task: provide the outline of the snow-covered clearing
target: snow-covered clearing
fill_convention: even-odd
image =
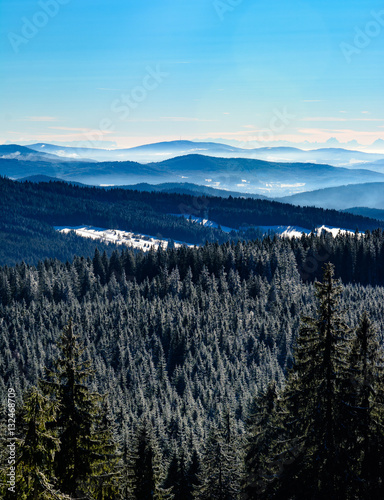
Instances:
[[[74,227],[64,226],[56,226],[55,229],[65,234],[73,231],[80,236],[99,240],[127,246],[145,251],[149,251],[153,247],[158,248],[160,245],[163,249],[167,248],[171,239],[162,238],[143,234],[113,229],[108,229],[90,226],[78,226]],[[178,241],[174,241],[174,245],[176,248],[183,245],[190,246],[194,246]]]
[[[78,235],[83,237],[95,239],[105,242],[109,242],[145,251],[149,251],[153,247],[157,248],[161,246],[164,249],[168,248],[171,239],[163,238],[160,236],[152,236],[144,234],[114,229],[108,229],[90,226],[78,226],[74,227],[66,226],[56,226],[55,229],[65,234],[73,231]],[[278,234],[283,237],[294,238],[292,237],[300,238],[302,234],[310,234],[312,230],[295,226],[253,226],[266,234]],[[186,218],[197,224],[201,224],[207,227],[218,228],[220,227],[223,232],[229,233],[232,231],[237,232],[239,230],[225,226],[222,226],[215,222],[210,220],[188,214],[169,214],[171,215]],[[353,234],[353,231],[331,227],[321,226],[315,231],[318,236],[323,231],[330,232],[334,238],[339,232],[343,233],[347,232]],[[189,246],[193,245],[178,241],[174,241],[174,246],[177,248],[183,245]]]
[[[308,229],[302,228],[298,226],[260,226],[260,230],[273,233],[279,234],[283,237],[287,237],[291,238],[293,237],[300,238],[303,233],[307,235],[311,234],[312,231]],[[321,227],[317,227],[314,232],[318,237],[324,232],[331,233],[333,237],[336,237],[339,233],[343,234],[348,233],[353,235],[355,231],[322,225]]]
[[[309,235],[312,231],[308,229],[297,226],[285,226],[281,225],[271,226],[255,226],[251,226],[258,229],[265,234],[269,233],[278,234],[282,236],[291,238],[293,237],[300,238],[303,233]],[[189,214],[168,214],[177,217],[183,217],[192,221],[193,222],[201,224],[207,227],[218,228],[220,227],[223,232],[228,233],[232,231],[238,232],[238,229],[220,225],[214,221]],[[343,234],[346,233],[354,234],[355,231],[322,225],[322,226],[315,229],[315,234],[320,235],[323,231],[331,233],[333,237],[336,237],[339,232]]]

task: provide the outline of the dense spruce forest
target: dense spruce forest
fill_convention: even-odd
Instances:
[[[14,390],[16,404],[17,460],[15,485],[17,497],[6,487],[6,441],[1,444],[2,498],[173,499],[378,499],[384,496],[384,389],[383,385],[384,299],[384,233],[379,228],[364,235],[312,236],[289,240],[276,237],[256,240],[206,244],[198,248],[158,249],[144,254],[126,249],[107,252],[96,250],[92,257],[77,257],[65,263],[55,259],[0,268],[0,391],[3,396]],[[140,195],[89,189],[88,203],[78,188],[64,184],[18,185],[3,179],[9,193],[8,208],[12,211],[12,197],[22,192],[27,205],[52,225],[65,212],[67,199],[83,218],[91,201],[96,210],[108,207],[108,199],[121,198],[121,217],[126,202]],[[143,197],[151,211],[157,198]],[[258,200],[243,200],[244,211]],[[48,200],[39,208],[40,192]],[[218,210],[213,199],[206,210]],[[185,199],[163,195],[164,200]]]
[[[0,176],[0,208],[2,216],[0,222],[0,265],[13,265],[23,261],[34,264],[47,258],[57,258],[63,261],[72,260],[75,255],[92,256],[96,246],[94,242],[72,235],[67,236],[54,231],[54,226],[68,226],[89,225],[110,229],[119,229],[138,232],[167,239],[173,239],[192,244],[202,245],[208,242],[248,241],[260,236],[259,225],[294,225],[311,230],[324,225],[363,231],[384,228],[383,222],[352,214],[307,207],[299,207],[271,201],[240,198],[224,198],[163,193],[131,191],[122,189],[106,189],[75,186],[62,182],[35,183],[29,182],[16,182]],[[207,227],[170,214],[192,214],[212,220],[219,224],[239,230],[226,234],[218,228]],[[107,247],[97,244],[100,250],[110,252]]]

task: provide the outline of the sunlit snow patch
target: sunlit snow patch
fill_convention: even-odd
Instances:
[[[164,239],[152,236],[119,230],[101,228],[90,226],[78,226],[74,227],[64,226],[56,226],[55,229],[62,233],[67,234],[71,231],[75,232],[77,235],[88,238],[99,240],[103,242],[124,245],[133,248],[148,251],[153,247],[157,248],[161,246],[165,250],[169,245],[170,239]],[[184,245],[189,246],[194,246],[176,240],[173,245],[177,248]]]
[[[277,234],[283,237],[294,238],[300,238],[303,233],[307,235],[311,234],[312,230],[298,226],[274,225],[276,226],[260,226],[256,225],[252,226],[248,225],[240,228],[244,230],[253,228],[258,229],[264,234]],[[238,229],[219,225],[218,223],[211,220],[189,214],[167,214],[176,217],[183,217],[190,220],[191,222],[201,224],[207,227],[220,228],[224,233],[237,232],[240,230]],[[327,226],[324,225],[318,228],[313,232],[318,236],[325,232],[331,233],[334,238],[340,233],[343,234],[347,233],[354,234],[354,231],[340,228]]]

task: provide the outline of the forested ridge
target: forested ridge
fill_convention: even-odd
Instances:
[[[25,182],[21,183],[0,177],[0,208],[1,212],[0,229],[0,264],[13,265],[21,261],[34,264],[45,258],[57,258],[61,260],[72,260],[75,255],[91,256],[96,246],[95,242],[82,240],[74,235],[63,235],[54,230],[53,226],[68,226],[89,225],[110,229],[123,229],[199,245],[209,242],[248,241],[260,236],[255,226],[264,225],[294,225],[310,229],[325,225],[363,231],[384,227],[383,222],[352,214],[307,207],[303,208],[271,201],[240,198],[223,198],[125,190],[82,187],[60,182],[37,183]],[[191,214],[212,220],[219,224],[241,230],[227,234],[218,229],[201,225],[168,214]]]
[[[61,498],[167,498],[236,499],[240,498],[339,499],[381,498],[383,491],[383,407],[384,273],[384,234],[379,228],[365,235],[313,236],[290,240],[269,237],[251,242],[210,243],[198,248],[184,248],[136,253],[127,249],[108,254],[97,250],[93,257],[78,257],[66,264],[52,258],[31,266],[24,263],[0,269],[0,392],[5,395],[10,387],[16,391],[19,456],[17,483],[20,498]],[[84,467],[77,471],[72,446],[81,446]],[[4,490],[3,498],[16,498]],[[2,446],[2,463],[7,450]]]

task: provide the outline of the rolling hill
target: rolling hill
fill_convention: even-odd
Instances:
[[[303,206],[311,206],[332,209],[342,210],[357,206],[361,207],[365,207],[373,209],[384,209],[384,181],[377,183],[368,183],[349,185],[311,191],[297,194],[280,198],[277,200],[286,203]]]
[[[0,159],[0,174],[17,179],[33,175],[45,175],[92,185],[120,185],[142,183],[158,184],[168,182],[185,182],[207,186],[217,189],[231,190],[246,194],[250,193],[276,197],[293,194],[298,192],[364,182],[384,182],[384,174],[367,170],[351,169],[320,164],[304,163],[276,163],[259,160],[239,158],[219,158],[200,155],[186,155],[161,162],[144,164],[133,162],[87,162],[71,161],[56,163],[45,161],[27,161],[11,159]]]
[[[348,212],[357,215],[361,215],[361,216],[373,218],[377,220],[381,220],[384,221],[384,209],[373,209],[365,207],[351,207],[353,208],[346,209],[345,212]]]
[[[14,144],[7,145],[0,145],[0,159],[10,159],[35,162],[41,162],[39,161],[55,163],[65,162],[69,162],[74,159],[69,156],[64,156],[55,154],[51,152],[47,152],[43,151],[35,150],[31,148]],[[93,162],[93,160],[87,159],[79,159],[83,161]]]
[[[206,186],[198,185],[191,183],[165,183],[156,185],[145,183],[139,183],[141,184],[127,185],[123,185],[119,186],[120,189],[135,190],[139,191],[172,193],[185,194],[196,196],[205,195],[226,198],[231,197],[244,197],[244,194],[239,192],[222,190],[213,188]],[[66,181],[62,179],[44,175],[32,175],[22,178],[18,178],[17,181],[24,182],[33,182],[33,183],[61,181],[76,185],[85,186],[85,184],[74,182],[76,181]],[[247,198],[260,199],[269,199],[266,196],[254,194],[247,194]],[[114,186],[101,186],[105,189],[114,189]]]
[[[263,147],[251,149],[232,146],[223,143],[180,140],[150,144],[124,149],[101,149],[82,147],[60,146],[40,143],[29,145],[31,149],[42,152],[47,152],[61,157],[66,156],[75,159],[91,158],[97,161],[135,161],[143,163],[166,160],[178,156],[183,156],[191,154],[201,154],[209,156],[229,158],[241,158],[258,159],[267,161],[292,163],[297,162],[324,163],[336,166],[345,166],[351,168],[372,168],[373,162],[384,160],[384,154],[369,153],[338,148],[324,148],[309,150],[305,150],[294,147]],[[375,166],[384,173],[383,165],[379,163]],[[371,167],[366,167],[367,163]]]

